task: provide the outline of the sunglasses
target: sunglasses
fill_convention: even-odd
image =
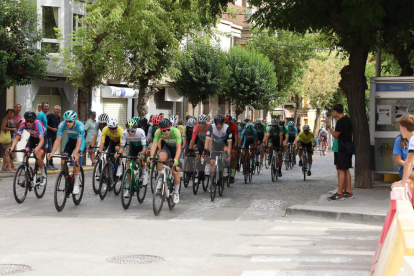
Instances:
[[[26,124],[27,123],[33,124],[34,122],[35,121],[26,120]]]
[[[170,129],[163,129],[162,132],[170,132],[172,130]]]
[[[117,130],[118,127],[114,127],[116,128],[108,128],[111,130]]]
[[[224,125],[221,123],[215,123],[216,127],[218,125]]]
[[[75,121],[73,120],[67,120],[64,122],[69,123],[73,123]]]
[[[135,130],[127,130],[128,133],[135,133],[137,131]]]

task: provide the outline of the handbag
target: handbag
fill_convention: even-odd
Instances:
[[[0,143],[3,144],[9,144],[11,141],[11,136],[10,131],[3,131],[3,129],[0,133]]]
[[[346,149],[344,150],[348,153],[346,154],[353,155],[355,152],[355,146],[353,142],[352,141],[348,142],[345,144],[341,141],[340,140],[341,145]]]

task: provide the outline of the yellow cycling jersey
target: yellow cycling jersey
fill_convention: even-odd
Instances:
[[[315,141],[314,135],[310,130],[309,133],[307,135],[303,132],[302,132],[297,136],[297,140],[302,142],[306,144],[312,142],[310,141]]]
[[[101,143],[105,143],[105,139],[107,135],[112,141],[116,142],[120,142],[122,135],[124,131],[124,129],[120,126],[117,127],[117,132],[114,134],[111,132],[108,126],[107,126],[103,128],[101,136]]]

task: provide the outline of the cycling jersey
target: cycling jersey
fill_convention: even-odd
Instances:
[[[241,135],[242,131],[241,127],[239,125],[238,127],[238,134]]]
[[[314,134],[310,131],[307,135],[303,132],[302,132],[298,135],[297,140],[301,141],[302,143],[307,144],[311,142],[311,141],[315,141]]]
[[[242,147],[245,148],[247,147],[255,141],[259,140],[257,131],[254,128],[248,135],[244,129],[242,132],[241,137],[242,143]]]
[[[296,127],[292,127],[292,128],[291,130],[289,126],[287,130],[289,137],[289,138],[294,137],[296,137],[297,133],[297,129]]]
[[[99,135],[99,130],[100,130],[102,131],[104,127],[101,123],[100,124],[99,122],[95,124],[94,135]]]
[[[273,139],[279,137],[282,133],[282,136],[287,134],[286,131],[286,129],[281,126],[270,126],[268,130],[267,135],[271,137]]]
[[[193,134],[193,130],[194,128],[193,129],[189,129],[189,127],[187,126],[185,126],[185,136],[181,138],[188,140],[187,141],[187,148],[188,148],[190,140],[192,139]]]
[[[146,147],[146,138],[145,133],[143,129],[136,129],[135,135],[131,137],[126,130],[122,133],[121,147],[124,148],[126,147],[126,143],[130,143],[130,145],[132,145],[136,147]]]
[[[122,135],[124,131],[124,129],[120,126],[117,127],[117,130],[115,134],[113,134],[110,130],[108,126],[107,126],[103,128],[101,136],[101,143],[104,143],[105,141],[106,136],[107,136],[114,142],[115,142],[119,143],[122,137]]]
[[[227,141],[231,141],[232,139],[232,133],[231,129],[228,124],[223,124],[222,129],[218,130],[216,125],[214,124],[209,126],[207,131],[206,138],[212,140],[213,140],[214,144],[226,144]]]
[[[46,130],[41,121],[37,120],[35,120],[33,126],[30,128],[29,129],[26,125],[26,121],[24,119],[20,125],[16,135],[21,136],[24,129],[25,130],[29,132],[31,137],[37,138],[40,136],[44,137]]]
[[[149,139],[153,138],[154,134],[155,134],[156,130],[154,125],[150,125],[148,129],[147,135],[147,139]]]
[[[325,139],[328,135],[328,132],[326,131],[321,131],[320,134],[321,137],[325,137]]]
[[[203,130],[201,128],[199,124],[197,124],[194,128],[191,140],[196,141],[196,137],[197,138],[204,144],[205,144],[205,140],[207,135],[208,128],[211,126],[207,122]]]
[[[170,136],[167,138],[160,129],[156,130],[154,137],[153,143],[158,143],[161,138],[169,147],[174,147],[178,144],[181,144],[182,138],[179,129],[172,127],[171,126]]]
[[[65,121],[63,121],[59,124],[58,128],[57,137],[62,137],[64,131],[66,131],[68,135],[66,140],[65,145],[68,143],[69,139],[77,140],[78,139],[82,139],[81,148],[80,146],[80,151],[83,151],[85,146],[85,127],[83,123],[79,121],[75,121],[73,127],[71,128],[68,127]]]
[[[254,128],[257,132],[259,134],[266,134],[267,130],[266,129],[266,125],[262,123],[261,124],[258,128],[256,123],[254,127]]]

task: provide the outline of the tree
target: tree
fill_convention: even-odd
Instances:
[[[48,52],[44,49],[37,49],[33,46],[42,40],[41,32],[38,29],[38,18],[36,2],[28,0],[14,1],[16,0],[4,0],[0,2],[0,94],[8,88],[13,86],[26,85],[31,83],[32,79],[41,79],[45,78],[47,71],[47,66]]]
[[[347,95],[349,111],[353,125],[353,135],[356,148],[355,187],[360,188],[373,188],[371,169],[370,137],[365,107],[365,91],[367,87],[365,72],[366,63],[369,52],[374,50],[378,42],[377,31],[381,29],[386,30],[392,28],[403,30],[411,30],[413,25],[410,14],[413,9],[414,2],[409,0],[397,1],[377,1],[373,0],[363,1],[332,0],[328,1],[323,0],[309,1],[283,0],[251,0],[249,4],[261,8],[250,18],[251,22],[255,22],[258,26],[274,30],[281,28],[300,33],[315,32],[320,32],[329,36],[333,45],[340,47],[349,55],[349,64],[342,69],[340,87]]]
[[[271,61],[266,57],[253,49],[244,49],[240,47],[232,47],[227,55],[227,63],[230,75],[226,86],[222,93],[226,100],[236,107],[236,117],[244,111],[245,106],[249,105],[256,109],[261,109],[268,108],[273,102],[280,102],[287,96],[277,91],[277,80],[274,67]]]
[[[213,97],[222,91],[227,81],[229,73],[228,67],[226,64],[225,55],[222,51],[219,44],[211,41],[211,37],[205,36],[206,37],[195,38],[187,44],[185,51],[182,56],[178,60],[175,67],[178,70],[172,74],[173,81],[168,83],[174,87],[179,95],[184,96],[193,105],[193,111],[198,103],[208,101],[210,97]]]

